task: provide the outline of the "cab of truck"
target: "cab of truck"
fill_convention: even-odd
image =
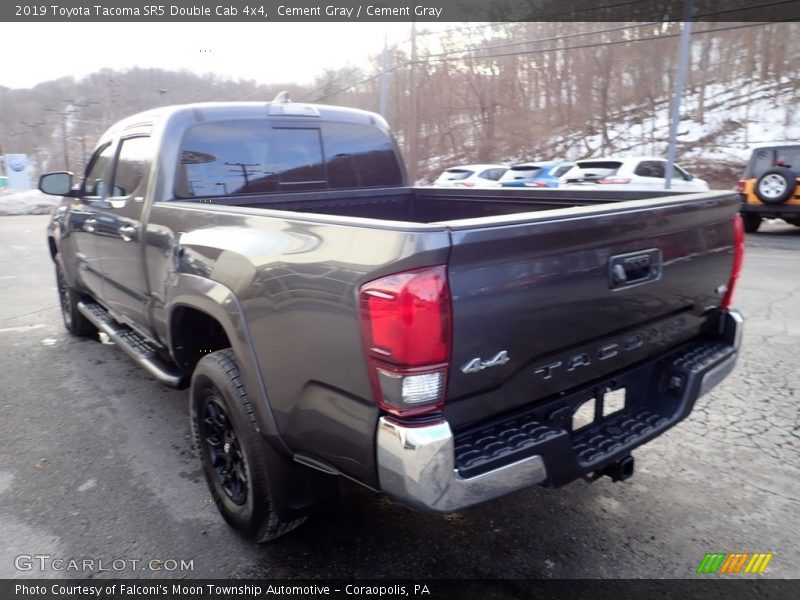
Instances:
[[[743,218],[745,231],[750,234],[756,232],[764,218],[780,218],[790,224],[800,227],[800,145],[777,145],[761,147],[754,149],[737,187],[742,201],[740,212]]]

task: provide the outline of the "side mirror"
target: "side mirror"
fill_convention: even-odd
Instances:
[[[691,181],[696,177],[691,173],[687,172],[684,178],[687,181]]]
[[[39,182],[39,190],[46,194],[58,196],[73,196],[72,187],[73,174],[70,172],[54,172],[41,175]]]

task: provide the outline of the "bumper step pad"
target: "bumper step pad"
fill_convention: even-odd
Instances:
[[[577,408],[603,384],[597,384],[554,400],[542,402],[525,412],[460,432],[455,433],[455,465],[461,477],[471,478],[534,455],[542,456],[546,464],[549,485],[558,486],[598,470],[623,457],[633,449],[653,438],[688,415],[703,386],[704,378],[725,365],[732,368],[737,352],[733,346],[715,341],[691,343],[663,358],[639,367],[613,379],[627,388],[625,408],[576,431],[569,430],[561,420],[553,421],[550,415],[563,414],[565,407]]]

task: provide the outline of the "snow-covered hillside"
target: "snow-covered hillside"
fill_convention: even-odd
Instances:
[[[700,176],[709,180],[712,186],[728,188],[734,185],[753,148],[766,144],[783,143],[800,143],[800,114],[797,82],[784,77],[772,84],[752,84],[744,80],[736,85],[710,84],[705,89],[705,110],[701,123],[697,110],[699,98],[698,90],[687,89],[681,105],[681,118],[678,129],[678,161]],[[651,113],[631,105],[611,117],[608,145],[604,146],[602,133],[587,134],[564,127],[559,134],[536,144],[539,155],[533,159],[560,158],[574,159],[613,155],[666,155],[669,135],[669,99],[664,99],[656,105],[656,117],[640,118],[640,114]],[[512,163],[531,159],[531,157],[508,156],[505,160]]]

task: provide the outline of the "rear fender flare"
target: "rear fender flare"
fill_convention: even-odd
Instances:
[[[280,435],[267,392],[266,383],[257,362],[253,344],[241,304],[231,289],[221,283],[199,276],[187,274],[179,274],[167,290],[167,344],[171,351],[173,347],[172,332],[172,323],[176,309],[180,307],[189,307],[205,313],[219,322],[226,334],[236,356],[252,406],[255,412],[260,432],[271,445],[291,457],[292,453]]]

